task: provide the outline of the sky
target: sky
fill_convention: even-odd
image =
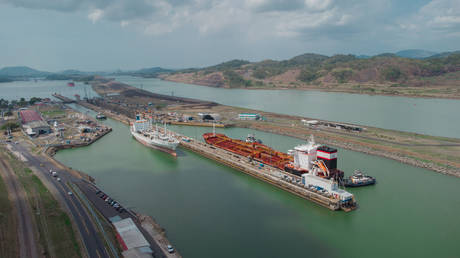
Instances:
[[[460,50],[460,0],[246,0],[0,0],[0,67],[24,65],[42,70],[55,72],[67,69],[77,69],[85,71],[105,71],[119,69],[125,70],[159,66],[169,68],[203,67],[234,59],[257,61],[268,59],[283,60],[304,53],[315,53],[328,55],[343,54],[371,55],[408,49],[424,49],[438,52]]]

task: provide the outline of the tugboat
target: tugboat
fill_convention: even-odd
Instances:
[[[106,120],[107,118],[104,114],[100,113],[99,112],[96,116],[96,119],[101,120]]]
[[[343,180],[344,186],[347,187],[357,187],[361,186],[372,185],[376,183],[376,179],[375,178],[362,173],[360,170],[355,170],[355,171],[352,176],[349,177]]]

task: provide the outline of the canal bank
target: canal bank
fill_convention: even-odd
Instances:
[[[335,121],[400,131],[411,132],[428,135],[460,138],[460,121],[456,112],[445,112],[447,111],[460,110],[460,100],[425,98],[416,98],[328,92],[296,90],[256,90],[216,88],[210,87],[165,81],[155,78],[147,78],[127,76],[115,76],[115,80],[155,93],[215,102],[220,104],[275,113]]]
[[[357,131],[350,131],[335,127],[311,126],[305,124],[308,118],[244,109],[231,106],[226,106],[196,101],[188,104],[188,99],[176,98],[172,103],[169,96],[156,94],[154,99],[149,95],[153,93],[122,83],[112,82],[108,84],[105,80],[91,82],[93,89],[104,97],[87,101],[80,101],[79,104],[105,114],[125,123],[136,113],[143,113],[165,122],[174,121],[192,115],[214,113],[221,118],[220,123],[227,124],[281,134],[303,139],[307,138],[312,134],[323,144],[334,146],[393,159],[408,164],[429,169],[441,173],[460,177],[460,139],[437,137],[371,127],[361,128]],[[239,113],[256,113],[263,118],[259,120],[245,120],[237,119]]]
[[[456,241],[460,236],[460,224],[457,218],[459,211],[460,179],[446,176],[386,159],[345,150],[339,149],[339,166],[349,175],[354,169],[359,168],[377,177],[380,183],[372,187],[350,190],[359,200],[360,208],[352,213],[340,213],[332,212],[222,165],[185,150],[181,150],[177,158],[149,149],[138,143],[130,136],[128,127],[108,118],[106,122],[114,131],[90,146],[57,152],[56,159],[70,167],[85,171],[92,176],[107,193],[124,203],[128,203],[141,213],[151,215],[168,231],[168,237],[185,257],[214,257],[218,251],[220,257],[304,257],[307,249],[310,257],[367,257],[371,254],[376,257],[386,257],[390,256],[447,257],[455,256],[458,250]],[[267,144],[284,151],[299,143],[298,139],[240,128],[216,129],[234,138],[243,138],[253,132]],[[209,128],[171,126],[172,130],[194,138],[209,130]],[[419,246],[427,246],[423,251]]]

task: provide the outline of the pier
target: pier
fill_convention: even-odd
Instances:
[[[331,198],[303,187],[303,186],[300,182],[300,177],[288,173],[276,168],[268,166],[257,166],[260,162],[250,161],[247,158],[225,150],[217,148],[208,144],[191,139],[187,141],[182,140],[183,137],[176,134],[179,140],[181,140],[180,145],[184,148],[195,152],[201,155],[236,169],[242,172],[264,181],[268,183],[302,198],[316,203],[331,210],[343,210],[347,212],[357,208],[355,207],[345,207],[341,205],[339,200]]]
[[[215,124],[207,122],[186,122],[170,121],[169,124],[174,125],[179,125],[192,126],[209,127],[214,127],[212,126],[219,128],[226,128],[230,126],[231,125],[223,124]]]
[[[76,100],[73,100],[67,97],[61,95],[57,93],[53,93],[55,94],[52,94],[52,96],[60,100],[65,104],[76,103]]]
[[[180,141],[180,146],[193,152],[238,170],[242,172],[293,194],[304,199],[308,200],[334,211],[341,210],[348,212],[356,209],[356,205],[353,207],[342,206],[339,200],[332,198],[306,188],[300,183],[300,177],[294,175],[273,167],[267,166],[256,166],[260,163],[254,161],[250,162],[247,158],[210,145],[182,135],[176,132],[172,132],[176,138]],[[101,112],[110,117],[125,124],[129,124],[130,119],[122,115],[113,113],[91,104],[87,103],[80,103],[84,106],[97,112]],[[191,141],[184,141],[187,137]],[[160,131],[164,129],[159,128]]]

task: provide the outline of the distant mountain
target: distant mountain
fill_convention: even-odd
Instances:
[[[151,68],[144,68],[137,70],[127,71],[123,71],[119,70],[113,73],[113,75],[125,75],[138,76],[151,78],[152,77],[156,77],[161,74],[170,73],[175,71],[171,69],[167,69],[159,67],[153,67]]]
[[[373,56],[365,55],[357,55],[356,58],[361,59],[367,59],[372,57]]]
[[[87,75],[94,74],[94,72],[85,72],[73,69],[70,69],[66,70],[58,72],[59,74],[68,75]]]
[[[400,57],[408,58],[421,59],[433,56],[434,55],[438,54],[438,53],[431,51],[419,49],[407,49],[409,50],[404,50],[396,52],[395,55],[399,56]]]
[[[22,77],[22,78],[35,77],[43,77],[48,75],[52,73],[36,70],[35,69],[25,66],[15,66],[13,67],[5,67],[1,69],[0,70],[0,76],[12,78],[13,77],[17,78]]]
[[[437,58],[443,58],[453,55],[460,54],[460,51],[453,51],[449,52],[444,52],[437,54],[427,57],[428,59]]]
[[[150,74],[167,73],[174,71],[170,69],[167,69],[159,67],[154,67],[150,68],[145,68],[135,71],[134,72],[138,74]]]

